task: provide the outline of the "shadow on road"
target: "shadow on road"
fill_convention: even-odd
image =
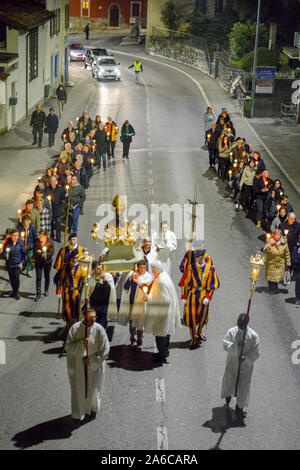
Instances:
[[[133,349],[126,345],[120,345],[111,347],[108,359],[108,361],[113,361],[107,364],[112,368],[121,368],[125,370],[135,371],[139,371],[152,370],[161,365],[153,363],[152,357],[152,353],[145,351],[138,351]]]
[[[187,341],[171,342],[169,346],[169,349],[189,349],[190,344],[190,340]]]
[[[235,415],[235,411],[231,408],[225,405],[221,407],[217,407],[212,409],[212,419],[205,422],[202,426],[208,428],[210,428],[213,433],[220,433],[220,436],[215,446],[209,450],[221,450],[220,445],[223,438],[228,429],[233,428],[238,428],[245,427],[245,424],[240,422],[236,420]]]
[[[61,319],[61,315],[60,315],[56,312],[39,312],[25,311],[21,311],[19,315],[21,316],[33,318],[46,318],[57,319]]]
[[[66,439],[72,436],[73,426],[71,415],[67,415],[56,419],[39,424],[17,434],[12,438],[15,447],[22,449],[28,448],[36,445],[40,444],[45,441],[50,440]]]

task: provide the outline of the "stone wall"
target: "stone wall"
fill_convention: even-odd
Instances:
[[[109,22],[108,18],[95,18],[93,22],[90,21],[90,18],[82,17],[70,17],[70,32],[82,32],[86,25],[88,21],[89,23],[90,31],[104,30],[109,27]],[[127,29],[129,29],[129,25],[124,23],[124,19],[121,15],[120,20],[120,26],[117,28],[113,28],[116,30],[122,28],[122,30]]]
[[[151,36],[149,44],[149,54],[163,57],[191,66],[200,70],[205,73],[209,73],[209,60],[205,51],[187,45],[176,41],[172,41],[167,38],[157,37]]]
[[[249,87],[249,82],[252,74],[239,67],[229,64],[226,59],[222,57],[222,53],[215,52],[214,54],[211,66],[211,74],[220,84],[226,91],[230,92],[231,85],[236,78],[240,76],[242,80],[242,88],[246,91]]]

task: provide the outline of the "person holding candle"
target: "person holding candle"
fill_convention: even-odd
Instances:
[[[118,318],[118,323],[122,325],[127,325],[129,322],[130,346],[134,348],[141,348],[143,340],[143,320],[145,304],[145,292],[142,287],[146,287],[146,293],[149,293],[149,287],[154,278],[153,275],[147,272],[148,264],[146,260],[142,260],[137,263],[137,270],[129,272],[123,286],[121,301]]]
[[[28,199],[25,204],[25,209],[21,211],[21,213],[19,216],[19,222],[22,222],[23,216],[28,215],[30,219],[32,224],[38,233],[40,229],[40,217],[38,212],[34,207],[34,200],[30,199]]]
[[[69,162],[68,157],[66,153],[62,152],[56,165],[57,170],[57,174],[56,175],[58,179],[58,183],[62,186],[65,186],[66,184],[66,175],[65,171],[66,169],[71,167],[71,163]]]
[[[141,244],[138,246],[137,251],[142,253],[144,258],[148,263],[148,271],[151,275],[151,264],[157,261],[157,253],[156,249],[152,244],[152,240],[150,236],[145,236]]]
[[[41,198],[40,198],[36,200],[36,208],[39,213],[40,217],[40,229],[49,233],[50,233],[51,229],[51,217],[52,217],[50,208],[46,206],[45,202],[46,202],[47,201],[49,205],[49,201],[46,197],[46,201],[45,201]]]
[[[53,175],[50,179],[50,185],[47,189],[46,196],[51,196],[52,221],[51,222],[51,238],[54,239],[54,235],[56,232],[56,239],[59,243],[61,240],[61,225],[65,200],[65,192],[64,188],[58,186],[57,177]]]
[[[264,170],[261,174],[258,171],[253,181],[253,191],[256,199],[256,203],[257,215],[256,213],[257,222],[256,226],[260,229],[264,215],[265,205],[267,198],[267,194],[273,182],[269,177],[269,173],[268,170]]]
[[[261,172],[265,170],[265,164],[261,156],[260,152],[256,151],[253,152],[253,157],[255,164],[256,167],[258,172]]]
[[[270,231],[272,233],[277,229],[279,229],[280,225],[287,220],[287,216],[288,212],[287,207],[283,205],[281,205],[277,215],[273,220],[271,224]]]
[[[107,134],[107,151],[108,159],[109,161],[111,157],[114,158],[114,153],[115,147],[117,140],[117,135],[119,131],[117,125],[112,119],[113,118],[109,116],[108,118],[108,122],[105,124],[105,128],[104,128]]]
[[[287,216],[287,220],[282,223],[281,223],[279,227],[282,232],[284,232],[287,239],[288,244],[291,255],[293,250],[293,249],[296,244],[298,240],[298,236],[300,233],[300,224],[296,219],[296,214],[293,212],[289,212]]]
[[[198,340],[202,341],[206,341],[206,337],[202,333],[203,326],[208,324],[209,316],[209,304],[212,298],[214,291],[219,288],[220,284],[215,268],[210,259],[203,248],[195,251],[194,256],[194,263],[189,265],[181,279],[179,285],[182,287],[186,287],[187,296],[185,312],[185,324],[189,327],[191,337],[190,350],[196,349],[199,345]]]
[[[208,130],[209,132],[212,127],[212,125],[215,120],[215,115],[211,107],[207,107],[207,109],[203,116],[204,127],[205,139],[204,148],[207,148],[208,141],[207,138]]]
[[[242,203],[245,208],[246,211],[249,212],[252,204],[253,196],[253,183],[255,174],[257,170],[255,164],[254,160],[252,160],[247,164],[245,165],[239,185],[241,192],[241,197]]]
[[[72,148],[70,143],[66,142],[64,147],[66,148],[62,151],[60,156],[64,155],[65,156],[67,157],[68,162],[70,165],[72,164],[73,152]]]
[[[127,119],[123,124],[121,130],[121,135],[120,139],[123,145],[123,153],[122,158],[123,162],[124,160],[129,158],[129,150],[132,140],[132,136],[134,136],[135,132],[133,127],[129,122]]]
[[[78,139],[76,137],[76,132],[70,132],[69,134],[69,138],[67,140],[67,144],[68,142],[71,146],[71,149],[74,153],[75,148],[78,143]]]
[[[73,133],[75,133],[75,130],[73,126],[73,122],[72,121],[68,121],[68,123],[67,128],[64,129],[61,135],[61,140],[62,138],[63,143],[65,143],[67,142],[69,138],[69,134],[72,132]]]
[[[286,238],[281,235],[281,230],[275,230],[273,234],[270,238],[267,238],[266,244],[263,250],[266,254],[265,277],[268,282],[269,292],[271,296],[279,292],[278,285],[279,282],[283,281],[286,269],[291,266],[291,257]]]
[[[37,238],[37,233],[35,228],[31,222],[29,214],[23,216],[22,223],[18,226],[19,230],[19,235],[21,239],[24,244],[26,252],[26,273],[28,277],[32,277],[32,265],[31,261],[33,256],[33,252],[34,244]]]
[[[83,121],[78,121],[77,126],[76,133],[77,139],[81,142],[83,141],[85,136],[88,132],[85,129]]]
[[[275,189],[271,189],[268,195],[265,206],[266,218],[266,224],[267,230],[270,230],[271,224],[274,219],[278,214],[281,207],[278,200],[276,196],[276,191]]]
[[[50,273],[52,265],[52,259],[54,252],[54,247],[52,242],[48,238],[48,233],[44,230],[40,230],[38,235],[38,239],[34,242],[33,254],[35,262],[36,278],[36,296],[34,300],[36,301],[40,300],[41,296],[41,290],[42,276],[44,272],[45,283],[45,287],[44,294],[47,297],[49,293],[50,279]]]
[[[210,129],[207,130],[206,134],[206,138],[207,146],[209,153],[209,166],[215,170],[215,166],[218,155],[218,140],[220,136],[219,131],[218,133],[216,123],[212,123]]]
[[[229,161],[229,157],[231,153],[232,149],[232,145],[229,140],[229,137],[226,135],[224,135],[219,142],[218,149],[219,153],[218,164],[218,176],[223,182],[225,179],[228,165]]]
[[[21,299],[20,298],[19,290],[20,282],[20,274],[23,267],[26,263],[26,251],[23,243],[19,237],[19,231],[16,229],[12,229],[10,238],[6,241],[5,248],[3,251],[2,256],[6,261],[6,265],[9,276],[9,280],[12,288],[13,289],[9,297],[13,297],[17,300]]]

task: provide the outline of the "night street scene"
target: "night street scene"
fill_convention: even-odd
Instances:
[[[0,0],[0,224],[0,450],[67,451],[79,462],[76,451],[85,451],[82,462],[129,468],[145,465],[201,465],[205,450],[300,450],[300,0],[13,0]]]

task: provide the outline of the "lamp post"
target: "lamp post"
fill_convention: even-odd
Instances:
[[[251,120],[254,116],[254,105],[255,99],[256,79],[256,71],[257,57],[257,53],[259,37],[260,16],[261,6],[261,0],[258,0],[257,15],[256,31],[255,42],[254,56],[253,61],[252,80],[252,84],[251,99],[252,99],[251,106],[251,115],[250,113]]]
[[[244,350],[246,334],[247,332],[247,326],[249,322],[249,316],[251,303],[252,295],[254,291],[255,284],[258,280],[261,267],[265,265],[265,258],[259,252],[254,256],[250,256],[250,262],[252,269],[252,273],[250,279],[250,296],[249,296],[247,312],[246,317],[246,325],[243,336],[240,355],[239,356],[239,363],[236,382],[235,391],[235,397],[237,397],[239,383],[241,367]]]

